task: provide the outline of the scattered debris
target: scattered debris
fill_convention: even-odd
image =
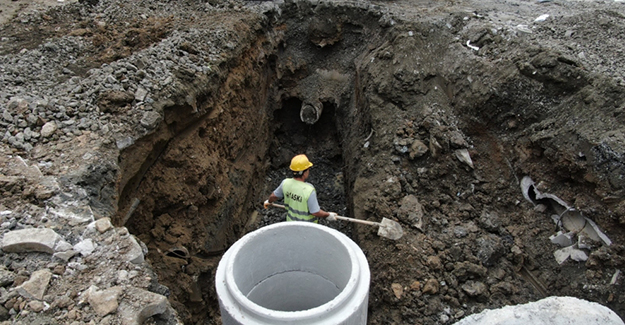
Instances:
[[[516,29],[521,32],[525,33],[530,34],[532,33],[531,29],[527,26],[529,25],[520,24],[516,26]]]
[[[565,261],[570,257],[573,260],[582,262],[587,260],[588,256],[585,252],[581,250],[576,248],[574,244],[573,246],[566,247],[558,250],[554,252],[554,256],[557,262],[561,264]]]
[[[401,298],[403,294],[403,289],[402,285],[397,283],[393,283],[391,286],[392,289],[394,294],[397,299],[401,299]]]
[[[459,150],[455,150],[455,154],[458,159],[459,160],[464,163],[466,164],[473,169],[474,169],[474,166],[471,158],[469,153],[467,149],[457,149]]]
[[[621,270],[616,270],[616,271],[613,275],[610,282],[610,286],[611,285],[617,284],[615,283],[617,282],[620,275]]]
[[[538,17],[533,21],[537,22],[542,22],[546,20],[550,15],[548,14],[544,14]]]
[[[558,214],[553,216],[555,223],[566,230],[578,234],[582,233],[590,239],[603,242],[607,246],[611,245],[611,241],[599,228],[594,222],[587,217],[583,216],[581,212],[570,206],[564,201],[552,194],[539,192],[531,178],[525,175],[521,182],[521,188],[524,198],[535,205],[543,204],[554,210]]]
[[[551,235],[550,239],[552,243],[560,245],[561,247],[565,247],[573,245],[573,237],[576,235],[572,232],[564,233],[561,231],[557,231],[559,232],[555,235]]]
[[[478,51],[479,49],[479,47],[471,45],[470,42],[470,40],[467,40],[467,44],[466,42],[467,47],[471,48],[473,50]]]
[[[524,198],[538,207],[542,205],[555,211],[557,214],[552,215],[552,219],[561,230],[550,237],[551,242],[559,245],[565,247],[554,252],[554,256],[557,262],[561,264],[569,258],[575,261],[586,261],[588,257],[587,253],[581,249],[591,249],[593,246],[591,241],[598,242],[602,242],[607,246],[611,245],[611,241],[599,228],[593,221],[582,215],[582,213],[569,205],[555,195],[539,192],[530,177],[526,176],[521,180],[521,188]]]

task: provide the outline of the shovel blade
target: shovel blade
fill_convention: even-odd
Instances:
[[[383,237],[388,238],[392,240],[396,240],[400,239],[403,235],[403,230],[400,224],[392,220],[385,218],[383,218],[380,224],[377,235]]]

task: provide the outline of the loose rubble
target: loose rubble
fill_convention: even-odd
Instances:
[[[378,237],[373,229],[323,221],[353,237],[366,252],[372,272],[368,323],[450,324],[486,309],[531,302],[552,295],[573,296],[605,305],[621,316],[625,314],[625,298],[620,270],[625,266],[622,228],[625,223],[623,136],[625,61],[621,52],[625,31],[622,2],[470,1],[465,3],[397,1],[258,1],[214,0],[199,2],[88,0],[26,7],[3,25],[0,43],[0,260],[0,320],[7,324],[166,324],[195,323],[220,324],[212,274],[221,254],[238,238],[257,227],[283,220],[280,212],[260,210],[259,203],[286,174],[285,162],[295,153],[306,152],[316,164],[312,179],[324,209],[375,222],[387,218],[401,222],[406,234],[397,242]],[[550,193],[558,205],[549,205],[518,189],[526,174],[540,181],[531,195]],[[555,227],[548,217],[572,211],[579,212],[583,228]],[[300,109],[313,113],[306,128],[298,125]]]

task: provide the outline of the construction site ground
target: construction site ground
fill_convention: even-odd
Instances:
[[[223,252],[245,234],[266,225],[286,220],[283,209],[263,209],[262,203],[289,172],[288,165],[294,154],[305,153],[314,164],[309,181],[315,186],[322,209],[373,222],[388,218],[400,223],[405,233],[399,241],[380,237],[375,227],[322,220],[323,224],[347,234],[364,250],[371,272],[368,324],[451,324],[482,310],[536,301],[549,296],[571,296],[599,303],[625,318],[625,292],[622,271],[625,264],[625,5],[622,1],[557,0],[233,1],[0,0],[0,235],[26,228],[51,228],[72,246],[91,238],[96,248],[65,260],[40,252],[1,252],[0,257],[9,281],[0,281],[0,319],[8,324],[124,324],[124,305],[136,287],[166,297],[171,308],[138,321],[148,324],[222,324],[214,284],[215,270]],[[529,176],[535,190],[556,197],[593,223],[611,242],[595,240],[556,221],[565,214],[551,201],[525,197],[521,184]],[[19,295],[16,289],[42,268],[54,274],[41,299]],[[117,286],[126,291],[117,298],[121,309],[103,311],[85,295]],[[570,232],[576,255],[559,262],[553,254],[563,248],[549,239],[560,231]],[[129,235],[143,247],[144,263],[119,262]],[[306,104],[324,108],[314,125],[300,120],[300,108]],[[90,222],[110,217],[115,234],[94,232]]]

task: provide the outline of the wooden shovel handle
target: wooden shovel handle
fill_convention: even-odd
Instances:
[[[352,218],[337,215],[336,217],[337,219],[351,222],[374,226],[381,226],[381,223],[363,220]],[[287,208],[283,205],[278,204],[274,203],[270,203],[271,206],[277,207],[285,209]]]
[[[341,216],[336,216],[337,219],[352,222],[357,223],[374,226],[381,226],[381,223],[363,220]]]

